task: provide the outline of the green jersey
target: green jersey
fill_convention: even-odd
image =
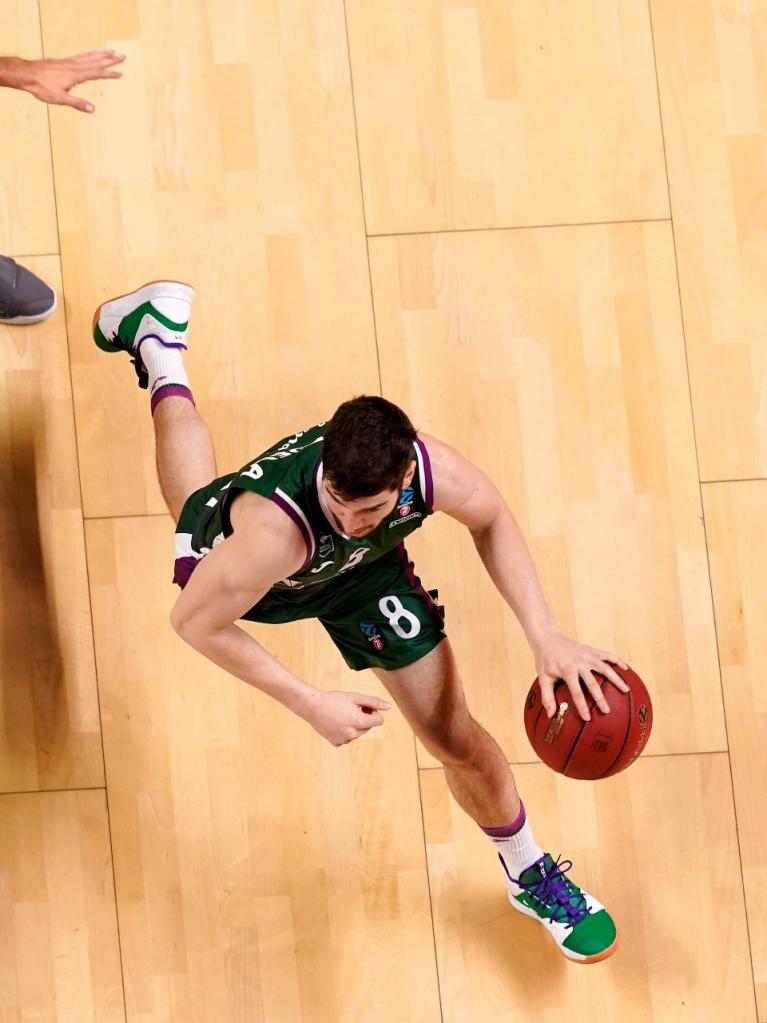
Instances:
[[[232,533],[230,510],[233,499],[242,491],[251,491],[274,502],[295,524],[304,539],[306,555],[303,565],[292,575],[275,584],[272,589],[301,602],[311,599],[323,588],[361,565],[368,565],[396,548],[432,514],[433,483],[428,452],[419,437],[414,441],[413,452],[416,468],[411,484],[402,490],[393,511],[367,536],[356,538],[338,532],[325,515],[322,496],[323,465],[322,460],[323,422],[279,441],[237,472],[217,479],[191,497],[178,524],[174,581],[184,584],[198,561]]]

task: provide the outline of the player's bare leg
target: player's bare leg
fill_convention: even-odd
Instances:
[[[580,889],[566,874],[572,863],[555,859],[536,844],[510,768],[497,743],[470,714],[449,641],[445,638],[427,655],[406,667],[390,671],[374,669],[425,747],[442,762],[448,784],[455,799],[493,841],[506,875],[508,899],[514,909],[541,922],[567,957],[575,962],[594,963],[611,955],[618,945],[614,923],[604,907],[590,894]]]
[[[141,386],[149,390],[155,430],[158,479],[168,508],[176,522],[189,495],[215,478],[216,468],[213,444],[206,426],[196,409],[183,362],[183,353],[186,349],[189,312],[195,290],[188,285],[174,281],[154,281],[130,293],[112,299],[98,307],[93,318],[94,339],[99,347],[108,352],[126,351],[130,354]]]
[[[190,494],[211,482],[217,475],[215,457],[212,439],[205,423],[194,405],[183,397],[169,396],[156,405],[153,415],[156,444],[156,458],[158,477],[163,496],[174,521],[178,521],[183,505]]]
[[[375,670],[426,748],[443,763],[447,783],[457,802],[482,827],[501,827],[516,819],[520,811],[520,802],[511,768],[497,743],[469,713],[449,640],[443,640],[429,654],[407,667],[392,671]]]

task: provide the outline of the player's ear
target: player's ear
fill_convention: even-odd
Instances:
[[[411,485],[415,472],[416,466],[416,460],[411,460],[408,466],[408,468],[403,479],[402,490]]]

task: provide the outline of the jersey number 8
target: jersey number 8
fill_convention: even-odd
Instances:
[[[379,608],[398,637],[404,639],[411,639],[418,635],[421,628],[421,624],[417,616],[404,607],[398,597],[391,595],[382,598],[379,602]],[[404,621],[409,624],[410,628],[407,632],[400,623]]]

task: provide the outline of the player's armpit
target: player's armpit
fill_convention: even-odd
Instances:
[[[296,525],[273,503],[262,499],[242,507],[237,518],[237,526],[233,534],[217,546],[199,562],[171,612],[171,625],[181,635],[215,633],[236,621],[265,595],[271,586],[295,572],[301,567],[306,556],[305,544]]]

